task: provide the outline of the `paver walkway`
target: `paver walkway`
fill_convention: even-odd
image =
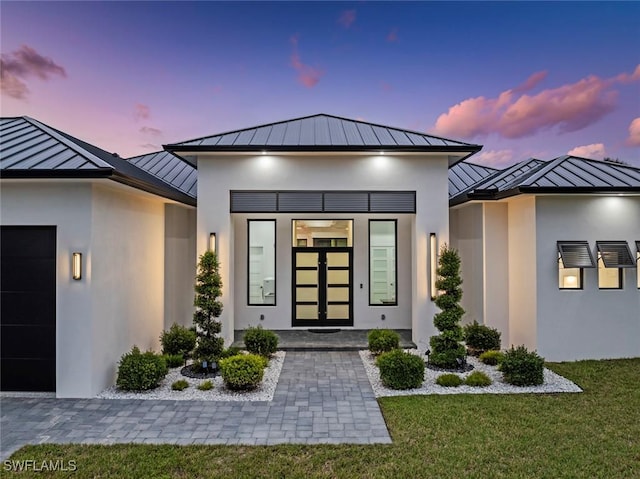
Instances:
[[[285,443],[309,444],[328,443],[391,443],[390,436],[357,352],[287,352],[273,402],[238,402],[26,398],[0,398],[0,459],[4,459],[24,444],[57,443],[112,444],[116,443],[191,444],[224,444],[269,445]]]

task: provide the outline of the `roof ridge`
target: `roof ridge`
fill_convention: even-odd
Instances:
[[[534,182],[538,180],[543,176],[553,169],[570,156],[564,155],[547,162],[534,173],[528,177],[523,180],[525,181],[518,182],[517,186],[530,186]]]
[[[634,170],[640,171],[640,167],[635,166],[627,164],[619,163],[612,161],[600,160],[591,158],[581,157],[573,155],[562,155],[566,159],[570,158],[574,158],[579,160],[592,162],[606,165],[616,167],[626,168],[630,168]]]
[[[529,158],[529,159],[521,161],[501,170],[497,170],[493,173],[480,180],[480,181],[470,186],[456,195],[456,197],[479,188],[489,183],[496,181],[502,177],[506,176],[515,170],[533,161],[540,161],[543,165],[545,161],[534,158]]]

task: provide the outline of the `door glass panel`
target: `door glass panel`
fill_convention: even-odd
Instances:
[[[327,307],[327,319],[345,319],[349,318],[349,305],[333,305],[329,304]]]
[[[298,287],[296,290],[296,302],[316,302],[317,304],[318,298],[318,288],[302,288]]]
[[[339,288],[331,287],[327,289],[327,302],[349,302],[349,288],[345,288],[337,287]]]
[[[327,266],[332,267],[349,267],[349,253],[345,252],[327,252]]]
[[[318,270],[297,270],[296,273],[296,284],[313,285],[318,285]]]
[[[315,252],[296,252],[296,267],[317,267],[318,263],[318,259],[319,253]]]
[[[304,320],[318,320],[318,305],[296,305],[296,318]]]
[[[349,284],[349,270],[327,270],[327,284]]]

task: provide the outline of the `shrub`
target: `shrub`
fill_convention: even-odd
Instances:
[[[244,341],[246,348],[249,353],[268,357],[275,353],[278,345],[278,338],[276,334],[269,330],[262,329],[262,326],[250,327],[246,330],[244,337]]]
[[[479,357],[479,360],[485,364],[490,365],[497,365],[503,361],[504,355],[502,352],[494,350],[484,351]]]
[[[373,329],[368,334],[368,348],[371,353],[375,355],[394,350],[399,348],[400,339],[398,333],[392,330],[386,329]]]
[[[222,359],[238,355],[242,352],[240,348],[234,347],[230,347],[228,348],[223,350],[219,357],[221,359]]]
[[[420,387],[424,379],[424,374],[425,366],[423,360],[419,357],[413,354],[405,352],[399,349],[396,349],[382,354],[377,358],[376,363],[380,370],[380,376],[384,386],[393,389],[410,389]]]
[[[162,345],[162,353],[166,355],[181,355],[183,359],[187,359],[195,347],[196,341],[196,333],[194,329],[189,329],[183,326],[174,323],[168,331],[163,331],[160,337],[160,341]]]
[[[471,324],[467,324],[464,328],[464,337],[471,354],[477,356],[485,351],[492,350],[499,350],[501,346],[501,334],[498,330],[479,323],[475,321]]]
[[[455,374],[449,373],[447,374],[443,374],[437,377],[436,384],[445,387],[458,387],[463,384],[462,378]]]
[[[213,389],[213,384],[211,380],[205,380],[197,386],[198,389],[202,391],[205,391]]]
[[[484,373],[480,371],[474,371],[465,379],[464,384],[475,387],[484,387],[488,386],[492,384],[492,380]]]
[[[263,377],[263,368],[264,360],[260,356],[252,354],[234,356],[221,360],[219,363],[221,374],[225,384],[230,390],[248,390],[253,389],[259,385]]]
[[[180,367],[184,365],[185,361],[182,354],[164,354],[163,357],[165,360],[166,364],[169,368],[173,368]]]
[[[223,306],[219,298],[222,294],[222,283],[219,271],[219,262],[215,253],[208,251],[200,256],[196,278],[194,306],[196,307],[193,317],[194,324],[196,325],[197,343],[194,353],[195,363],[201,363],[205,361],[210,364],[218,359],[224,348],[224,339],[217,336],[221,331],[221,323],[217,319],[222,312]]]
[[[511,349],[507,350],[501,363],[500,368],[507,383],[518,386],[530,386],[543,384],[544,378],[544,358],[540,357],[535,351],[529,351],[523,346],[519,346],[515,349],[512,345]]]
[[[173,382],[171,388],[176,391],[181,391],[189,387],[189,383],[186,380],[183,379]]]
[[[165,377],[168,371],[166,363],[163,357],[151,351],[141,353],[137,346],[133,346],[132,350],[122,356],[119,363],[116,384],[118,388],[127,391],[142,391],[152,389],[158,386],[159,382]]]

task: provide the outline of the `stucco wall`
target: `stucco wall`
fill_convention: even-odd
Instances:
[[[428,254],[427,241],[430,232],[436,232],[440,243],[448,241],[447,159],[443,156],[437,157],[378,155],[327,155],[323,156],[283,155],[235,155],[198,158],[198,213],[197,238],[199,255],[206,250],[209,232],[218,233],[218,251],[221,264],[221,274],[224,285],[222,298],[225,308],[221,317],[225,339],[230,342],[234,328],[235,310],[234,298],[235,272],[242,277],[247,273],[235,266],[235,248],[246,248],[246,242],[235,239],[230,212],[229,190],[263,189],[268,190],[413,190],[417,192],[416,198],[417,214],[411,218],[411,234],[412,303],[411,310],[414,339],[426,344],[429,335],[434,334],[432,319],[437,309],[429,299],[427,270]],[[285,287],[287,268],[278,266],[278,287]]]
[[[511,283],[509,275],[508,207],[506,203],[499,202],[493,203],[485,202],[483,206],[483,246],[484,268],[482,281],[484,285],[483,297],[484,309],[484,324],[497,329],[502,332],[502,337],[503,346],[509,346],[505,343],[510,336],[509,329],[509,287]]]
[[[640,291],[637,287],[636,267],[624,269],[623,290],[598,290],[597,269],[584,269],[583,290],[559,290],[558,285],[557,252],[556,241],[561,240],[587,240],[595,254],[595,242],[599,240],[626,240],[629,244],[635,259],[635,241],[640,239],[640,197],[618,196],[599,196],[553,197],[537,197],[536,204],[536,228],[538,345],[540,353],[549,360],[558,361],[563,360],[611,358],[640,356]]]

